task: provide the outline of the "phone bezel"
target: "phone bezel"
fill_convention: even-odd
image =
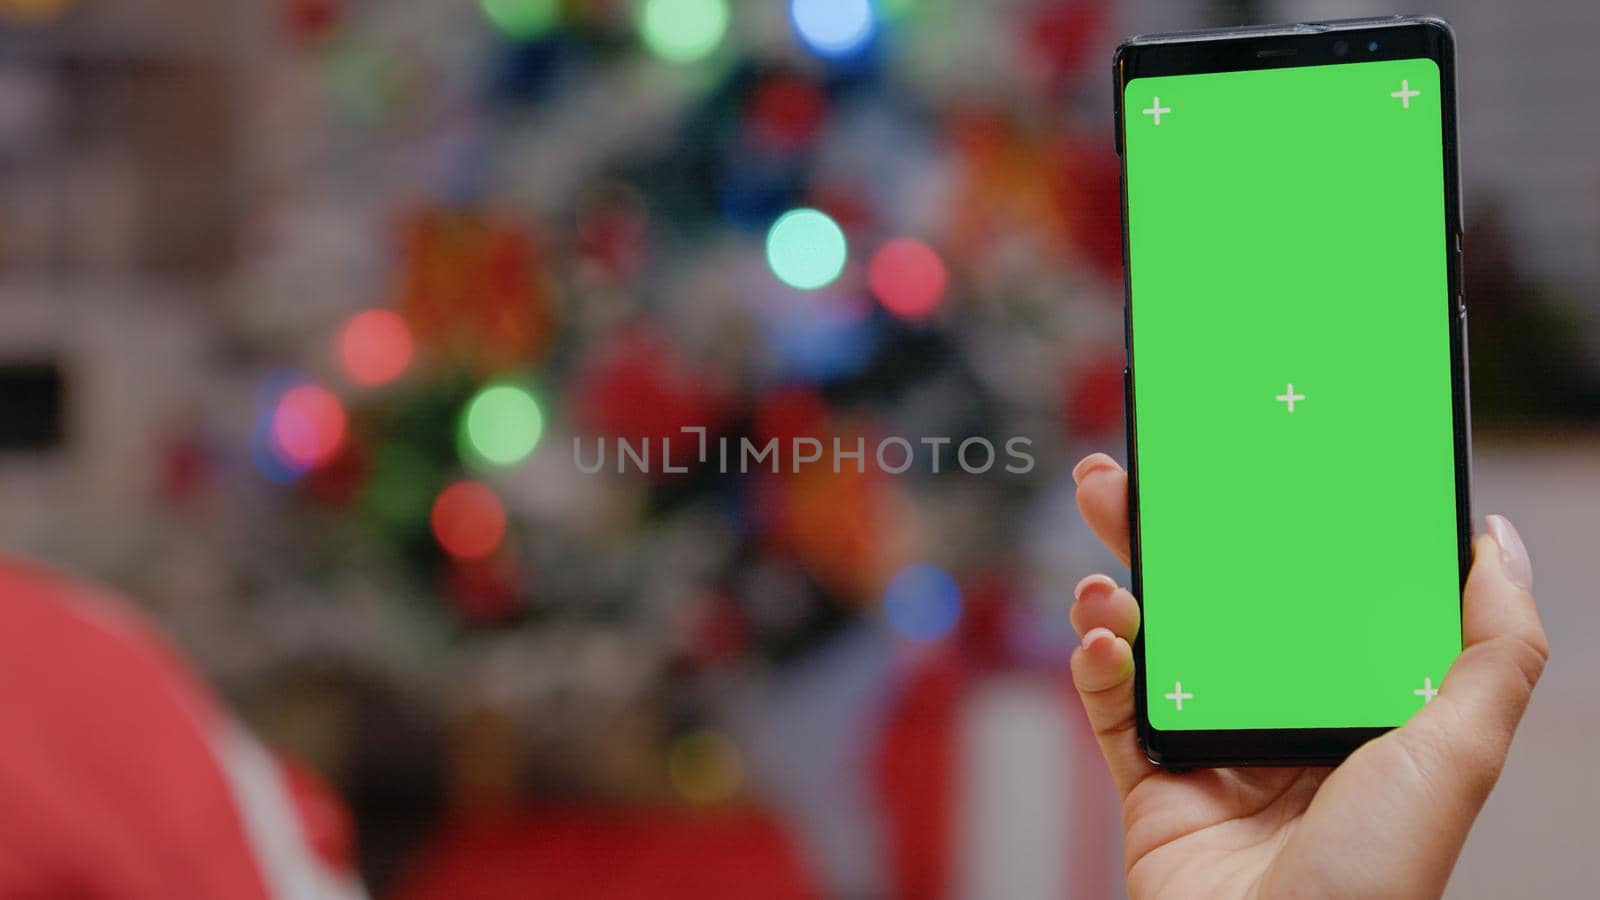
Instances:
[[[1439,65],[1442,107],[1448,284],[1444,326],[1450,334],[1454,415],[1458,549],[1461,582],[1464,587],[1471,560],[1472,521],[1470,501],[1471,448],[1466,323],[1461,271],[1461,206],[1457,131],[1454,34],[1445,20],[1428,17],[1388,17],[1253,28],[1223,29],[1134,37],[1117,48],[1114,59],[1116,152],[1123,159],[1121,194],[1125,286],[1124,329],[1128,365],[1124,377],[1132,582],[1133,593],[1142,600],[1135,395],[1138,378],[1133,353],[1131,272],[1128,263],[1128,214],[1126,157],[1123,151],[1123,94],[1133,78],[1338,64],[1427,57]],[[1153,728],[1147,714],[1143,631],[1134,643],[1137,732],[1140,745],[1149,760],[1166,768],[1219,766],[1336,764],[1365,742],[1390,730],[1386,728],[1270,729],[1166,731]],[[1350,49],[1341,57],[1334,49],[1340,40]],[[1375,40],[1377,50],[1366,49]]]

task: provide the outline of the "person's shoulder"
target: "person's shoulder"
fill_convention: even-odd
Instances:
[[[0,559],[0,793],[9,799],[0,809],[0,896],[16,896],[20,878],[55,877],[58,883],[110,885],[123,897],[173,896],[162,885],[207,883],[205,896],[261,898],[260,881],[224,768],[216,753],[217,736],[235,727],[205,686],[138,611],[112,591],[32,563]],[[187,870],[197,852],[217,862],[203,871]]]
[[[191,732],[204,732],[216,725],[219,709],[208,689],[183,659],[133,605],[110,590],[32,562],[0,557],[0,735],[13,729],[30,729],[35,744],[70,733],[80,739],[68,750],[79,754],[99,750],[87,738],[99,732],[118,735],[122,743],[141,720]]]
[[[39,563],[0,557],[0,659],[50,672],[52,682],[65,686],[91,679],[105,697],[164,685],[160,693],[169,695],[173,686],[183,684],[190,713],[208,718],[212,704],[182,658],[132,604],[105,587],[59,572]]]

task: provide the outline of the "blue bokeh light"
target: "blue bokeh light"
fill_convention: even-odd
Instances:
[[[840,59],[854,56],[870,44],[877,32],[877,22],[871,0],[790,0],[790,16],[796,32],[802,43],[814,53],[825,58]]]
[[[963,603],[959,587],[948,573],[931,564],[917,563],[902,569],[890,582],[884,594],[884,612],[891,627],[902,636],[919,641],[932,642],[948,636],[955,628],[961,617]]]
[[[256,392],[254,400],[256,412],[268,411],[275,409],[284,394],[293,388],[310,382],[309,377],[303,373],[292,369],[276,369],[264,376]]]
[[[261,475],[273,484],[284,485],[292,483],[305,474],[308,468],[289,459],[279,448],[275,432],[274,411],[270,409],[257,415],[250,437],[250,458]]]
[[[308,468],[288,458],[280,449],[275,430],[275,416],[279,402],[285,393],[295,387],[309,382],[306,376],[293,370],[276,370],[265,377],[256,395],[254,420],[249,438],[249,456],[260,474],[273,484],[284,485],[292,483],[305,474]]]
[[[763,336],[779,377],[811,383],[825,383],[857,374],[871,361],[879,343],[881,325],[867,314],[868,308],[856,296],[825,291],[810,293],[782,287],[773,287],[761,295],[759,309]]]

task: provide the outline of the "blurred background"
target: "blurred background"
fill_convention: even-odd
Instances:
[[[327,778],[354,814],[358,865],[374,897],[1120,897],[1115,803],[1066,678],[1071,584],[1092,570],[1118,571],[1077,518],[1068,471],[1087,450],[1122,452],[1120,238],[1109,63],[1113,46],[1131,32],[1397,12],[1373,2],[1069,0],[0,0],[0,547],[110,583],[142,604],[266,742]],[[1509,513],[1531,545],[1555,656],[1499,789],[1462,857],[1452,897],[1573,896],[1592,883],[1597,779],[1592,559],[1600,509],[1600,80],[1587,56],[1600,8],[1587,0],[1435,0],[1459,31],[1477,510]],[[866,448],[866,464],[790,469],[799,435]],[[717,465],[717,448],[776,439],[781,470]]]

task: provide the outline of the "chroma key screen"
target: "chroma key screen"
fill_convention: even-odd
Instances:
[[[1432,60],[1414,59],[1135,79],[1125,89],[1132,344],[1147,699],[1151,723],[1161,730],[1398,726],[1431,698],[1460,649],[1459,582],[1440,72]]]

